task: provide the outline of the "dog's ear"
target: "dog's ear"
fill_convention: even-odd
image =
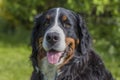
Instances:
[[[77,16],[78,21],[77,19],[78,23],[77,21],[78,25],[77,28],[78,26],[78,31],[79,41],[80,41],[78,46],[80,49],[80,51],[79,49],[80,53],[84,55],[84,54],[88,53],[88,51],[91,47],[91,38],[88,32],[85,21],[83,19],[78,13]]]
[[[38,31],[41,25],[42,24],[40,24],[42,20],[42,14],[43,16],[42,12],[41,14],[36,15],[34,19],[34,25],[31,38],[32,47],[36,48],[35,47],[36,40],[39,34],[37,33],[40,31]]]
[[[38,36],[41,36],[38,34],[39,30],[38,32],[40,25],[40,23],[42,19],[41,19],[43,14],[41,13],[42,14],[37,14],[39,15],[35,16],[34,21],[34,25],[31,38],[31,39],[32,53],[30,57],[30,58],[32,62],[32,64],[35,70],[36,67],[38,67],[38,63],[37,58],[38,49],[36,45],[36,42],[38,38]]]

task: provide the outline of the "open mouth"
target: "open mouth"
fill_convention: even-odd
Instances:
[[[68,55],[71,59],[70,55],[71,56],[72,55],[72,51],[74,51],[75,44],[74,46],[75,43],[73,39],[69,38],[66,40],[66,47],[63,51],[59,51],[54,48],[53,48],[48,51],[46,51],[47,53],[47,59],[50,64],[57,64],[62,60],[60,59],[64,57],[65,59]]]
[[[47,52],[47,58],[49,63],[51,64],[55,64],[59,63],[62,57],[66,57],[67,54],[68,56],[68,53],[72,50],[71,43],[69,43],[65,49],[64,51],[58,51],[54,49],[52,49],[48,51]],[[69,55],[70,55],[71,54],[69,54]]]
[[[47,53],[47,58],[49,63],[52,64],[57,64],[60,60],[61,57],[64,52],[62,52],[54,50],[49,50]]]

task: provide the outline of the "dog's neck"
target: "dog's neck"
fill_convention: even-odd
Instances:
[[[57,68],[57,66],[50,64],[48,62],[46,57],[45,57],[41,60],[37,62],[39,62],[38,65],[39,63],[39,68],[42,73],[44,76],[44,80],[55,80],[55,78],[57,75],[58,73],[59,75],[59,72]]]
[[[72,55],[66,58],[66,57],[65,58],[61,58],[61,61],[59,62],[59,64],[53,65],[53,64],[51,64],[48,62],[47,57],[42,58],[40,61],[38,57],[38,66],[40,67],[38,68],[42,73],[44,75],[44,80],[55,80],[56,77],[59,76],[62,73],[60,69],[62,68],[65,64],[69,62],[69,60],[71,60],[73,58],[73,55]],[[65,60],[66,59],[66,60]],[[65,61],[64,60],[65,60]]]

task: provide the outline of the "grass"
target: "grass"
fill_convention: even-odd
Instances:
[[[112,55],[107,54],[109,53],[103,54],[105,53],[101,53],[100,55],[105,64],[106,68],[111,72],[113,76],[116,80],[120,80],[120,61],[119,63],[120,56]]]
[[[7,47],[9,46],[5,47],[1,47],[3,48],[0,47],[0,64],[1,64],[0,69],[0,80],[29,80],[29,78],[31,74],[31,70],[32,70],[29,59],[30,51],[31,50],[27,47],[23,45],[24,46],[13,47],[11,46]]]
[[[30,62],[29,58],[31,51],[31,49],[29,45],[30,41],[30,33],[29,31],[21,30],[19,32],[19,30],[14,34],[10,33],[6,33],[1,31],[0,36],[0,80],[29,80],[30,78],[30,77],[32,70],[31,62]]]
[[[32,70],[31,61],[30,63],[29,57],[31,53],[30,40],[30,31],[28,31],[21,29],[19,31],[19,29],[15,32],[17,33],[10,33],[2,32],[4,31],[0,30],[0,80],[29,80],[30,78],[30,77]],[[99,51],[100,53],[100,55],[104,61],[107,68],[111,71],[113,75],[116,79],[116,80],[120,80],[120,63],[119,61],[120,57],[118,55],[114,55],[114,54],[111,55],[107,53],[105,54]]]

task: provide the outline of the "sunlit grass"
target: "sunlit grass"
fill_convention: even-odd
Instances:
[[[120,64],[119,60],[120,56],[112,55],[111,55],[107,53],[105,53],[107,54],[103,53],[99,55],[102,57],[102,58],[104,62],[107,69],[111,72],[113,76],[116,80],[120,80]]]
[[[30,52],[30,48],[25,46],[19,46],[15,47],[0,47],[0,80],[29,80],[31,73],[31,69],[32,71],[31,65],[29,60]]]
[[[21,31],[18,30],[17,32],[13,34],[3,33],[0,34],[0,80],[28,80],[30,79],[31,71],[32,73],[32,68],[31,63],[29,58],[31,53],[30,42],[30,32],[28,31],[23,30]]]

